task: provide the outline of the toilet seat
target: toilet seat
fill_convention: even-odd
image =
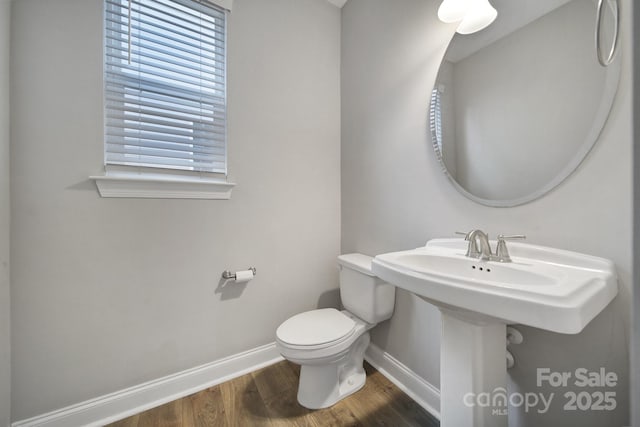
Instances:
[[[276,343],[279,351],[286,359],[299,364],[322,364],[341,359],[347,356],[352,345],[357,340],[373,326],[359,319],[348,312],[343,312],[333,309],[322,309],[305,312],[294,316],[283,323],[276,331]],[[296,344],[285,341],[294,341]]]
[[[335,345],[349,338],[354,334],[356,327],[356,323],[352,318],[337,310],[332,308],[308,311],[298,314],[288,319],[279,326],[276,332],[276,338],[283,345],[291,348],[304,349],[310,349],[323,348]]]

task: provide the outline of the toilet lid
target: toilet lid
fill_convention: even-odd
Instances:
[[[339,340],[351,332],[355,327],[355,322],[350,318],[341,312],[332,308],[314,310],[298,314],[290,318],[281,324],[276,331],[276,335],[279,340],[288,344],[302,346],[312,346],[330,343]]]

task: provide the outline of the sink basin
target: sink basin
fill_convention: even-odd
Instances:
[[[372,261],[373,272],[382,279],[414,294],[437,306],[442,313],[441,346],[441,404],[440,411],[441,427],[508,427],[507,407],[468,404],[474,397],[504,394],[507,386],[506,363],[506,325],[515,323],[528,325],[555,332],[572,334],[580,332],[617,295],[617,280],[613,263],[608,260],[578,253],[521,243],[508,243],[512,262],[481,261],[466,256],[467,242],[462,239],[433,239],[424,248],[378,255]]]
[[[617,294],[617,281],[613,263],[605,259],[557,249],[521,243],[509,242],[512,263],[502,263],[491,261],[482,261],[465,256],[467,244],[463,239],[435,239],[428,242],[426,246],[412,250],[377,255],[373,261],[373,272],[381,278],[413,293],[438,306],[460,311],[468,311],[501,320],[505,323],[519,323],[555,332],[572,334],[580,332]]]

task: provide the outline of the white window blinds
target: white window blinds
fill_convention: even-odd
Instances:
[[[439,150],[440,156],[442,156],[442,119],[441,90],[438,86],[432,90],[430,108],[430,128],[432,136],[435,140],[434,143]]]
[[[226,11],[205,0],[105,0],[105,158],[107,164],[115,164],[226,173]]]

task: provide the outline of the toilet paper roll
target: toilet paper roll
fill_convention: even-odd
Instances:
[[[254,276],[252,271],[250,270],[244,270],[242,271],[238,271],[234,274],[236,274],[235,282],[238,283],[245,283],[251,280]]]

